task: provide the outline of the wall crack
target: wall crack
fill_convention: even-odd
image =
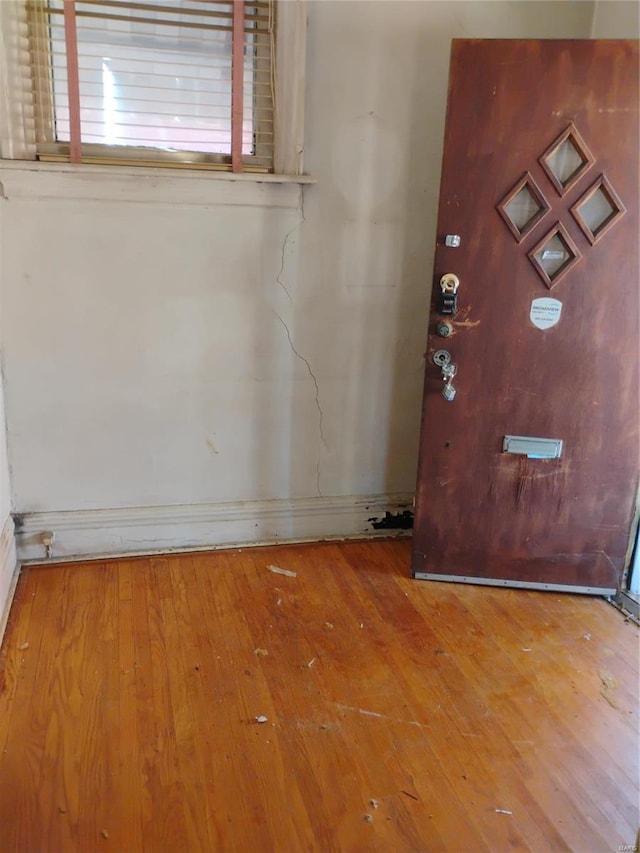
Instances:
[[[276,281],[286,295],[290,303],[292,303],[292,298],[289,290],[282,279],[285,265],[285,258],[287,246],[293,234],[305,223],[306,219],[304,208],[304,185],[300,185],[300,202],[299,206],[300,214],[300,219],[286,234],[283,241],[281,252],[281,264],[280,269],[276,277]]]
[[[320,400],[319,384],[316,376],[311,367],[309,360],[297,350],[293,342],[289,328],[279,313],[274,310],[275,315],[285,330],[288,342],[293,353],[304,364],[311,379],[314,385],[315,393],[315,403],[318,413],[319,436],[324,447],[328,450],[328,446],[324,431],[324,418]],[[316,483],[318,494],[322,496],[322,492],[320,486],[320,460],[318,456],[316,468]]]
[[[319,383],[308,359],[297,350],[294,344],[289,327],[281,315],[273,309],[274,314],[284,328],[291,351],[305,366],[314,386],[315,392],[315,403],[318,413],[319,438],[327,451],[328,447],[324,431],[324,417],[320,401]],[[300,219],[284,236],[281,252],[281,263],[279,271],[276,277],[276,281],[287,297],[291,306],[293,303],[292,296],[283,279],[286,260],[286,251],[294,233],[299,230],[306,221],[304,206],[304,186],[300,184],[300,202],[299,207]],[[318,454],[316,469],[316,486],[318,495],[322,496],[320,481],[320,455]]]

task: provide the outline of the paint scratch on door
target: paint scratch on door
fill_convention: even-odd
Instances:
[[[475,321],[467,320],[462,321],[453,321],[453,326],[460,328],[474,328],[480,325],[480,320]]]
[[[470,320],[469,316],[471,312],[471,305],[466,305],[459,309],[456,315],[456,319],[451,319],[451,323],[453,327],[452,335],[454,334],[460,329],[464,329],[475,328],[480,325],[480,320]]]
[[[544,486],[546,493],[546,503],[550,505],[553,499],[557,499],[556,511],[560,512],[563,503],[565,479],[570,468],[561,464],[553,469],[540,471],[535,469],[540,465],[540,460],[531,460],[527,457],[521,456],[518,460],[516,494],[516,507],[520,507],[525,499],[530,500],[535,496],[529,494],[536,483],[544,481],[548,484]],[[536,500],[540,500],[540,494],[536,493]]]

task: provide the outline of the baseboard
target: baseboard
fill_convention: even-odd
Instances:
[[[54,536],[50,557],[54,559],[68,559],[219,548],[240,545],[312,541],[335,538],[382,537],[406,532],[407,512],[412,506],[412,494],[392,494],[388,495],[325,497],[299,499],[53,512],[27,513],[16,516],[17,553],[20,561],[42,561],[47,555],[42,540],[43,532],[53,532]],[[394,517],[398,514],[398,530],[394,529]]]
[[[0,534],[0,643],[3,638],[15,589],[17,583],[19,566],[16,553],[16,545],[14,533],[14,524],[13,520],[9,515]]]

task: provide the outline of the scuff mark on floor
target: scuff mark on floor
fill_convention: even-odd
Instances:
[[[614,676],[608,670],[601,670],[598,674],[602,684],[600,693],[612,708],[619,710],[620,708],[617,700],[616,691],[618,684]]]
[[[342,710],[349,711],[365,716],[381,719],[396,723],[414,726],[420,728],[429,728],[428,724],[422,723],[415,721],[390,717],[381,713],[361,708],[351,706],[347,706],[340,703],[334,703],[334,706]]]

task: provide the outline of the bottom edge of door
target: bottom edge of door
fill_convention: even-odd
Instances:
[[[566,584],[521,581],[497,578],[485,578],[469,576],[453,575],[425,572],[413,572],[413,578],[420,580],[451,582],[525,589],[586,594],[604,596],[615,595],[617,591],[615,587],[595,587]]]

